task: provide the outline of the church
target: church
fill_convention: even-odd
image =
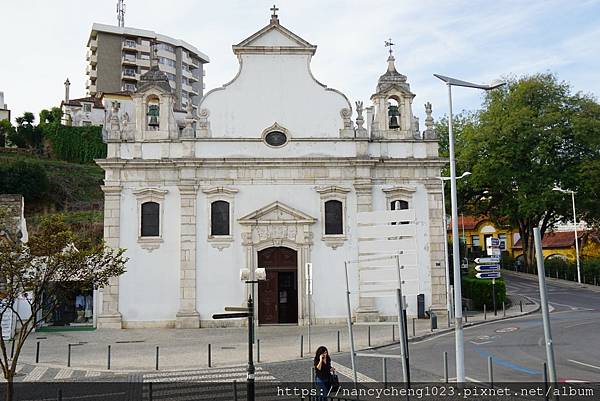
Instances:
[[[189,108],[184,120],[176,119],[173,94],[167,78],[156,66],[143,76],[133,98],[135,112],[123,118],[118,102],[113,102],[108,119],[106,159],[96,161],[104,170],[104,236],[107,246],[127,248],[127,272],[95,293],[97,327],[106,328],[172,327],[193,328],[241,324],[240,320],[212,320],[213,313],[222,313],[225,306],[243,306],[253,290],[259,324],[307,324],[309,315],[313,324],[344,323],[346,318],[345,262],[359,259],[358,216],[361,212],[413,209],[416,234],[414,281],[406,281],[407,293],[422,294],[426,308],[445,310],[446,298],[442,188],[439,176],[446,161],[439,156],[430,103],[425,104],[427,118],[422,132],[412,110],[414,97],[406,77],[397,71],[391,51],[386,65],[382,60],[382,76],[373,78],[374,90],[369,107],[318,81],[310,69],[317,47],[284,27],[274,10],[268,25],[232,47],[240,68],[231,81],[205,94],[196,112]],[[353,318],[368,321],[394,319],[394,299],[376,299],[362,296],[358,273],[349,269]],[[239,277],[243,268],[253,276],[257,268],[265,268],[267,277],[252,289]],[[312,266],[312,301],[307,301],[307,266]],[[416,315],[416,296],[406,300],[409,315]]]

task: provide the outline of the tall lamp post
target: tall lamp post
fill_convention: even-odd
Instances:
[[[458,218],[456,182],[456,167],[452,118],[452,86],[457,86],[489,90],[497,88],[506,83],[499,83],[491,85],[480,85],[448,77],[442,75],[434,74],[435,77],[443,81],[448,86],[449,112],[449,146],[450,168],[451,195],[452,217],[452,233],[453,239],[459,238],[458,226],[457,222]],[[456,379],[457,383],[465,383],[464,354],[464,341],[462,307],[462,300],[459,243],[453,240],[453,266],[454,288],[455,330],[456,370]]]
[[[578,239],[577,224],[576,215],[575,200],[574,196],[576,192],[571,190],[565,190],[557,186],[553,187],[553,191],[556,191],[567,194],[571,194],[572,198],[573,215],[574,221],[574,233],[575,237],[576,257],[576,262],[578,282],[580,285],[581,283],[580,265],[579,250]]]
[[[447,225],[445,202],[445,181],[450,180],[452,177],[436,177],[441,181],[442,185],[442,194],[443,214],[444,234],[445,238],[444,240],[445,262],[445,268],[447,299],[447,307],[448,313],[452,316],[453,313],[452,308],[451,293],[451,289],[449,277],[449,257],[447,239]],[[461,179],[467,176],[471,175],[471,172],[466,171],[459,177],[456,179]]]

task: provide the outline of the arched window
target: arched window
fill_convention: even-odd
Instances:
[[[404,210],[409,208],[409,205],[407,201],[401,200],[395,200],[390,203],[390,210]],[[409,224],[409,222],[405,221],[403,222],[399,222],[400,225],[401,224]],[[392,225],[399,224],[395,222],[394,222],[393,221]]]
[[[226,235],[230,235],[229,210],[230,210],[228,202],[220,200],[211,203],[211,236]]]
[[[343,234],[343,205],[341,201],[337,200],[330,200],[325,202],[325,235],[339,235]]]
[[[159,223],[160,205],[155,202],[146,202],[141,205],[142,212],[141,215],[141,237],[154,237],[159,236]]]

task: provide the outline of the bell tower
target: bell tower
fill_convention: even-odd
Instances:
[[[392,48],[393,44],[390,40],[386,42],[386,46],[390,47],[388,61],[387,71],[379,78],[375,93],[371,97],[373,104],[373,109],[372,121],[369,121],[371,136],[374,140],[381,139],[413,139],[418,132],[412,111],[412,101],[415,96],[411,91],[406,76],[397,72]]]

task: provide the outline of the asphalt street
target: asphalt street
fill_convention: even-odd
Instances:
[[[531,315],[473,326],[465,329],[465,367],[467,380],[488,382],[488,357],[492,357],[493,382],[541,382],[543,378],[543,367],[546,357],[541,311]],[[600,381],[600,310],[600,293],[583,288],[549,281],[547,286],[551,315],[551,324],[558,381]],[[411,381],[438,382],[444,380],[443,353],[447,351],[450,381],[455,376],[454,331],[410,344]],[[310,377],[311,364],[309,360],[261,365],[279,380],[299,381]],[[507,289],[509,293],[526,296],[539,302],[539,293],[537,277],[532,280],[523,276],[511,274],[506,276]],[[383,381],[382,359],[357,357],[357,369],[361,374],[359,381]],[[348,353],[333,354],[334,367],[337,363],[343,372],[340,376],[343,381],[350,380],[351,359]],[[387,363],[387,378],[389,382],[402,381],[400,359],[389,359]],[[400,351],[398,344],[382,348],[376,352],[399,355]]]

